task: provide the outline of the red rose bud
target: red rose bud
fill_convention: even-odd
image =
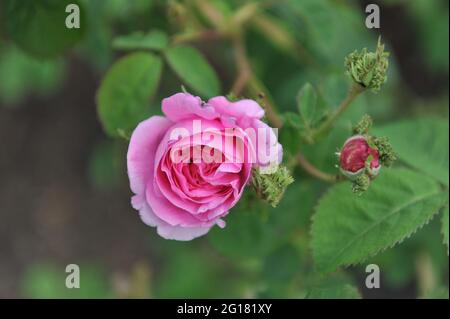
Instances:
[[[360,135],[356,135],[346,140],[339,154],[340,158],[340,168],[342,173],[351,180],[354,180],[366,171],[370,177],[375,177],[378,173],[381,167],[379,159],[379,153],[377,148],[371,147],[364,136]]]

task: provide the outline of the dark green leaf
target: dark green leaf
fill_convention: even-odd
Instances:
[[[311,127],[315,120],[317,116],[317,94],[313,86],[309,83],[307,83],[301,89],[297,96],[297,107],[302,119],[306,126]]]
[[[434,180],[422,174],[406,170],[391,170],[383,170],[377,179],[373,182],[369,191],[359,197],[352,193],[348,183],[344,183],[334,186],[320,201],[312,224],[312,243],[313,253],[317,268],[321,271],[325,272],[334,270],[339,266],[359,263],[385,249],[391,247],[405,239],[430,220],[444,204],[447,199],[447,195]]]
[[[131,34],[115,38],[113,42],[113,47],[117,49],[128,50],[148,49],[151,50],[162,50],[166,48],[168,43],[168,39],[167,34],[159,30],[154,30],[147,33],[139,32],[135,32]]]
[[[76,4],[82,9],[79,1],[71,0],[39,0],[33,1],[11,0],[7,0],[5,16],[6,24],[6,29],[11,39],[20,47],[27,52],[37,57],[52,57],[62,53],[75,44],[80,40],[86,27],[83,18],[83,12],[80,12],[80,28],[74,28],[70,29],[66,27],[66,17],[70,14],[65,12],[67,4]]]
[[[162,61],[158,56],[145,52],[138,52],[127,55],[116,62],[109,70],[102,82],[97,94],[98,113],[104,128],[108,135],[115,137],[123,135],[129,135],[139,122],[151,115],[150,110],[149,103],[157,88],[161,73],[162,67]]]
[[[218,95],[220,92],[220,86],[218,78],[214,70],[200,52],[195,48],[188,46],[181,45],[167,49],[166,54],[166,58],[170,66],[186,85],[190,87],[199,94],[207,98]]]

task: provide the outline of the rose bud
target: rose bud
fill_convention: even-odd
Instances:
[[[361,175],[365,173],[369,175],[372,178],[376,176],[381,168],[378,149],[369,145],[366,138],[362,135],[356,135],[346,140],[339,154],[340,158],[340,169],[343,175],[344,175],[351,180],[354,181]]]

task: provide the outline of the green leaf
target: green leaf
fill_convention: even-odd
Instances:
[[[377,135],[383,135],[388,137],[395,151],[400,159],[407,164],[433,177],[448,187],[449,183],[449,125],[448,120],[442,118],[432,117],[427,117],[411,120],[406,120],[380,127],[374,128],[373,132]]]
[[[314,123],[317,116],[317,94],[314,88],[310,83],[306,83],[299,92],[297,96],[297,107],[300,115],[306,126],[310,127]]]
[[[39,0],[35,1],[7,0],[5,14],[6,26],[6,30],[11,39],[20,47],[28,53],[41,58],[48,57],[52,57],[62,53],[80,41],[83,35],[85,27],[85,23],[81,6],[79,1],[71,0]],[[67,4],[77,4],[80,8],[80,28],[67,28],[65,23],[66,17],[70,14],[65,11]]]
[[[181,78],[186,85],[190,87],[199,94],[207,98],[218,95],[220,92],[220,86],[218,78],[214,70],[200,52],[195,48],[188,46],[181,45],[179,46],[171,47],[165,52],[167,61],[176,74]]]
[[[306,294],[306,299],[360,299],[361,297],[359,292],[357,288],[349,284],[344,285],[327,287],[313,288]]]
[[[444,204],[447,199],[447,195],[434,180],[422,174],[404,169],[396,170],[383,170],[379,177],[373,182],[369,191],[359,197],[352,194],[349,184],[345,183],[334,186],[320,201],[313,219],[312,232],[312,247],[316,266],[320,272],[334,271],[338,266],[359,263],[385,249],[393,246],[408,237],[432,218]]]
[[[98,113],[102,124],[107,134],[113,137],[117,137],[122,135],[131,133],[138,123],[150,115],[150,110],[149,103],[157,88],[162,69],[162,62],[160,58],[152,53],[144,52],[137,52],[128,55],[117,61],[109,70],[102,82],[97,94]]]
[[[449,254],[449,205],[448,202],[444,209],[442,215],[442,229],[443,241],[444,243],[447,247],[447,254]]]
[[[362,10],[357,9],[356,3],[349,3],[343,6],[341,3],[332,1],[303,0],[301,1],[290,1],[290,13],[294,16],[290,19],[295,19],[295,24],[302,28],[302,35],[303,41],[312,52],[316,59],[323,57],[328,63],[340,67],[345,56],[350,52],[356,48],[367,46],[370,42],[370,37],[368,37],[368,29],[358,27],[365,17]],[[322,58],[321,61],[322,65],[326,65]]]
[[[116,37],[113,42],[113,46],[115,49],[130,50],[146,49],[153,50],[162,50],[166,48],[168,43],[168,38],[166,33],[162,31],[158,30],[153,30],[147,33],[139,32],[135,32],[128,35]]]

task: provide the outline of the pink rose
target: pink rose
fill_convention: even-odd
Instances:
[[[261,121],[265,111],[253,100],[241,100],[233,103],[221,96],[212,98],[205,104],[200,98],[184,93],[178,93],[162,101],[162,110],[165,116],[153,116],[138,125],[131,136],[127,157],[128,172],[131,190],[135,194],[131,201],[133,207],[138,210],[144,223],[157,228],[158,234],[166,239],[189,240],[204,235],[216,224],[222,228],[226,225],[223,219],[240,198],[245,186],[249,183],[252,167],[262,167],[277,164],[281,161],[282,149],[273,130]]]

